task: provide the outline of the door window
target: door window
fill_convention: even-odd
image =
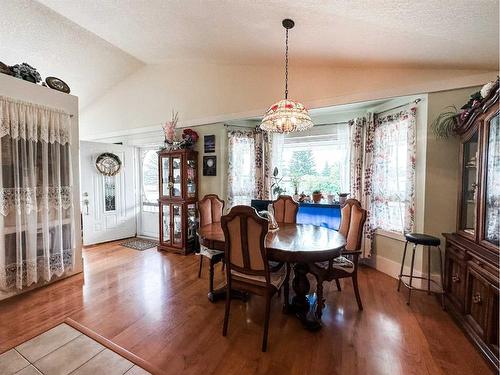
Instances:
[[[159,180],[158,171],[158,153],[154,150],[145,150],[142,154],[142,212],[159,212],[158,203],[158,198],[159,194],[158,187]]]

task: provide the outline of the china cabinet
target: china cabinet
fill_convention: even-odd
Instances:
[[[456,131],[461,138],[460,164],[461,176],[459,190],[457,228],[456,233],[444,234],[446,239],[445,265],[445,286],[447,301],[447,308],[472,341],[493,367],[498,370],[499,346],[499,247],[500,225],[500,119],[498,103],[499,94],[498,80],[496,85],[476,108],[472,110]]]
[[[159,212],[160,230],[159,237],[160,241],[158,246],[159,250],[165,250],[185,254],[194,251],[196,226],[196,203],[198,199],[198,178],[197,174],[198,152],[190,150],[183,149],[172,151],[164,150],[159,152]]]

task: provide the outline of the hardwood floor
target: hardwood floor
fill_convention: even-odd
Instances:
[[[406,293],[397,293],[395,280],[373,269],[362,267],[358,278],[365,311],[359,312],[350,283],[345,282],[342,292],[336,292],[335,283],[325,284],[326,309],[323,315],[324,328],[320,332],[312,333],[304,330],[296,319],[281,313],[281,301],[274,297],[271,315],[268,353],[260,352],[264,301],[258,297],[253,297],[245,304],[237,300],[232,305],[227,338],[222,337],[224,302],[213,304],[207,300],[208,267],[204,267],[202,279],[197,278],[198,257],[159,253],[156,249],[137,251],[112,243],[85,249],[85,280],[79,275],[0,303],[0,354],[58,324],[68,317],[101,335],[169,374],[439,374],[488,374],[491,370],[446,313],[442,311],[437,300],[425,294],[415,293],[411,307],[405,304]],[[217,267],[216,282],[221,282],[223,275]]]

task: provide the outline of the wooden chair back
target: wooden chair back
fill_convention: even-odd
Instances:
[[[198,206],[199,222],[200,227],[206,225],[213,223],[221,222],[221,218],[224,210],[225,202],[219,198],[216,194],[208,194],[203,197],[203,199],[198,202]]]
[[[278,223],[288,223],[286,224],[296,223],[297,215],[298,210],[299,206],[298,202],[294,201],[292,197],[287,195],[282,195],[276,200],[272,203],[274,211],[275,218]]]
[[[361,244],[363,232],[363,228],[366,218],[367,213],[365,209],[362,208],[360,202],[355,199],[348,199],[341,209],[341,221],[339,229],[339,233],[345,236],[346,240],[346,245],[345,249],[348,251],[355,251],[361,249]]]
[[[270,285],[270,277],[265,245],[265,240],[268,230],[268,220],[259,216],[254,208],[247,206],[234,206],[227,215],[222,216],[221,223],[225,238],[225,250],[226,264],[228,277],[230,277],[232,269],[238,272],[248,275],[265,276],[267,285]]]

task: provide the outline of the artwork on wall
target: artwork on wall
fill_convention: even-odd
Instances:
[[[120,158],[116,155],[112,153],[103,153],[98,156],[96,160],[95,165],[98,171],[105,176],[113,176],[119,173],[122,165]]]
[[[205,135],[204,138],[204,152],[207,153],[214,153],[215,151],[215,135]]]
[[[216,156],[204,156],[203,159],[203,176],[216,176]]]

